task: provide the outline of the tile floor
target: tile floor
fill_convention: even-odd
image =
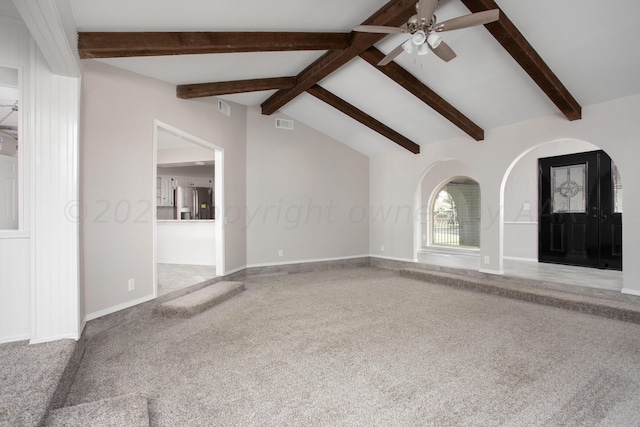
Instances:
[[[197,284],[216,277],[216,270],[215,266],[190,265],[170,264],[157,263],[157,269],[158,291],[159,296]]]
[[[530,261],[520,261],[506,259],[503,266],[504,276],[513,276],[542,281],[582,286],[592,288],[619,291],[623,288],[623,280],[621,271],[606,270],[541,263]],[[159,263],[157,267],[158,291],[159,296],[203,282],[216,277],[215,266],[164,264]],[[418,262],[445,267],[466,269],[478,271],[480,267],[479,254],[467,254],[441,253],[433,250],[419,251]]]
[[[503,265],[504,275],[520,277],[547,282],[551,282],[618,291],[623,288],[623,277],[621,271],[608,270],[543,263],[531,261],[521,261],[505,259]],[[480,267],[480,259],[478,254],[464,254],[438,253],[433,250],[419,251],[418,262],[446,267],[467,269],[478,271]]]

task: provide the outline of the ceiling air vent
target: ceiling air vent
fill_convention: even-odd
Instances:
[[[276,118],[275,123],[276,128],[282,129],[293,130],[294,126],[294,124],[293,120],[282,119],[280,118]]]
[[[229,117],[230,117],[231,113],[231,109],[230,105],[221,100],[218,100],[218,111],[219,111]]]

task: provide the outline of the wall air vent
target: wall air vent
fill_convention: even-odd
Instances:
[[[218,100],[218,111],[219,111],[229,117],[230,117],[231,113],[231,109],[230,105],[221,100]]]
[[[280,118],[276,118],[275,123],[276,128],[289,130],[293,130],[294,126],[294,124],[293,120],[282,119]]]

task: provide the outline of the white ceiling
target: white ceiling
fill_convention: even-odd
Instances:
[[[547,0],[525,1],[495,0],[583,107],[640,92],[640,31],[636,22],[640,12],[640,2],[636,0],[619,0],[604,7],[601,0]],[[387,0],[247,0],[242,2],[201,0],[109,0],[70,0],[79,31],[349,31],[385,4]],[[432,54],[420,57],[403,54],[395,61],[485,130],[545,115],[561,114],[538,87],[483,27],[443,33],[443,38],[459,56],[447,64]],[[357,58],[319,83],[323,87],[421,145],[466,134],[366,62]],[[198,83],[270,77],[295,76],[323,53],[317,52],[278,52],[107,59],[103,62],[174,84]],[[282,108],[282,112],[370,156],[403,149],[310,95],[303,94]],[[459,0],[441,0],[436,13],[438,22],[470,12]],[[275,91],[222,96],[222,98],[246,105],[259,105]],[[405,39],[405,34],[386,37],[376,46],[386,54]]]

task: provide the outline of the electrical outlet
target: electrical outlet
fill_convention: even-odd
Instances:
[[[484,264],[489,264],[490,262],[490,257],[488,256],[484,256]]]
[[[278,252],[278,256],[281,257],[283,256],[283,251],[281,248]]]
[[[383,251],[384,253],[384,245],[381,245],[380,249],[382,253]]]
[[[128,280],[128,289],[129,291],[133,291],[135,288],[135,278],[134,280],[133,278]]]

